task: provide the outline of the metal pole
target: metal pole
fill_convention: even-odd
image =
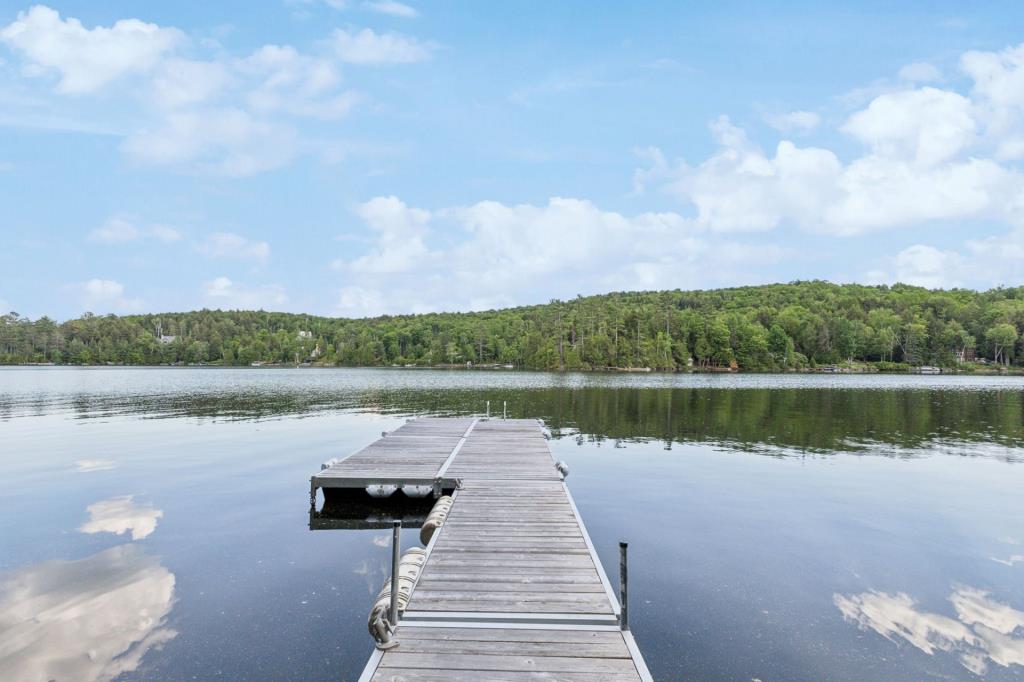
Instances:
[[[507,401],[503,401],[503,419],[507,419]]]
[[[621,607],[620,624],[621,630],[629,630],[628,619],[628,562],[627,555],[628,543],[623,541],[619,541],[620,555],[620,601]]]
[[[490,402],[488,399],[486,402],[486,415],[489,420],[490,414]]]
[[[400,535],[401,521],[395,520],[393,524],[392,553],[392,566],[391,581],[389,618],[392,628],[397,627],[398,617],[398,582],[400,555]]]

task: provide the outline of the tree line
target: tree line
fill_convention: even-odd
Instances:
[[[201,310],[192,312],[115,316],[89,315],[59,323],[47,317],[32,320],[12,312],[0,318],[0,363],[124,364],[128,365],[292,363],[311,361],[330,365],[367,366],[511,365],[523,369],[561,370],[617,368],[787,370],[856,362],[873,362],[882,370],[929,364],[946,367],[982,362],[1008,366],[1017,362],[1024,349],[1024,287],[987,290],[933,290],[905,285],[883,286],[839,285],[821,281],[802,282],[699,291],[621,292],[515,308],[465,313],[440,313],[353,319],[260,311]]]

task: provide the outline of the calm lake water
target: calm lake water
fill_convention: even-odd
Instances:
[[[612,581],[617,581],[617,540],[630,540],[630,623],[656,680],[1020,680],[1024,671],[1024,384],[1015,378],[768,375],[616,375],[408,370],[256,369],[0,368],[0,680],[356,679],[372,649],[364,619],[389,568],[388,533],[369,530],[309,530],[308,480],[323,461],[352,452],[416,415],[465,415],[508,402],[509,417],[540,417],[551,431],[551,448],[571,469],[569,485]]]

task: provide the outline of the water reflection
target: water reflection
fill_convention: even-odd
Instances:
[[[158,519],[163,516],[163,512],[150,506],[134,505],[133,496],[124,496],[101,501],[88,506],[87,510],[91,519],[80,527],[81,532],[89,534],[107,532],[119,535],[130,531],[132,540],[141,540],[153,533],[157,526]]]
[[[712,378],[687,375],[632,377],[586,374],[450,372],[422,370],[117,370],[10,372],[0,394],[0,418],[69,411],[82,419],[134,414],[146,418],[188,417],[224,420],[255,420],[353,410],[389,414],[462,415],[480,412],[488,399],[494,406],[507,402],[509,417],[542,417],[557,438],[582,434],[594,441],[622,442],[656,440],[671,443],[707,442],[733,449],[777,455],[792,451],[826,453],[841,451],[915,457],[936,445],[955,455],[995,457],[1019,462],[1020,453],[1006,450],[1024,446],[1024,384],[1015,378],[850,376],[837,379],[807,375],[749,375]]]
[[[76,561],[49,561],[0,576],[0,679],[32,681],[63,680],[86,681],[110,680],[125,672],[136,670],[145,652],[174,638],[177,633],[165,624],[174,599],[175,577],[154,558],[145,554],[138,545],[124,544]]]
[[[95,459],[82,459],[75,462],[76,469],[80,472],[88,472],[109,470],[115,468],[116,464],[113,460]]]
[[[894,594],[872,591],[849,595],[834,594],[833,601],[846,619],[856,623],[862,629],[871,629],[892,641],[899,637],[930,656],[937,650],[956,653],[962,665],[975,674],[984,675],[990,661],[1004,667],[1024,665],[1024,613],[992,599],[989,592],[968,586],[957,586],[949,597],[957,617],[953,618],[919,608],[913,598],[902,592]]]

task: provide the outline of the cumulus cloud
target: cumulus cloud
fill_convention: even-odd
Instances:
[[[974,80],[972,94],[977,106],[977,116],[985,123],[987,141],[995,148],[997,158],[1008,160],[1024,160],[1024,44],[998,52],[973,51],[965,53],[960,60],[961,70]]]
[[[801,146],[785,138],[767,153],[724,115],[710,125],[719,149],[698,164],[668,160],[660,149],[643,153],[648,166],[637,170],[634,180],[638,190],[658,187],[696,210],[698,222],[713,231],[758,231],[793,225],[807,231],[836,235],[854,235],[942,221],[985,220],[1017,228],[1024,224],[1024,177],[1018,167],[1005,162],[1024,156],[1024,52],[1024,46],[998,52],[970,52],[961,57],[960,67],[975,83],[968,94],[916,83],[937,79],[930,65],[912,63],[901,72],[903,85],[873,96],[866,106],[850,114],[838,129],[861,147],[849,160],[827,147]],[[774,120],[782,130],[798,121],[813,122],[813,117]],[[923,251],[909,254],[920,260]]]
[[[429,59],[436,48],[432,43],[425,43],[411,37],[395,33],[378,33],[371,29],[365,28],[358,31],[343,29],[335,29],[332,40],[335,55],[343,62],[366,65],[398,64],[420,62]]]
[[[139,238],[141,234],[140,230],[134,226],[131,222],[121,218],[111,218],[101,226],[91,231],[89,237],[91,241],[106,243],[120,243],[133,241]]]
[[[82,309],[96,313],[106,313],[110,312],[125,313],[139,310],[143,305],[142,299],[126,297],[124,287],[119,281],[99,278],[94,278],[87,281],[69,285],[69,289],[77,295]]]
[[[869,282],[875,284],[888,284],[901,283],[931,288],[950,288],[963,285],[964,270],[969,268],[962,256],[954,251],[945,251],[923,244],[916,244],[904,249],[888,260],[888,268],[867,273]]]
[[[942,76],[938,68],[931,64],[926,62],[915,62],[906,65],[899,70],[898,76],[901,80],[913,83],[935,82],[941,80]]]
[[[370,253],[360,257],[349,263],[340,260],[335,262],[335,267],[340,269],[346,267],[357,273],[389,273],[404,272],[423,264],[423,260],[431,257],[424,240],[431,215],[429,211],[409,207],[395,196],[375,198],[357,207],[356,212],[377,235],[376,248]]]
[[[157,225],[146,228],[140,228],[126,218],[116,217],[108,219],[103,225],[89,232],[89,240],[100,243],[113,244],[132,242],[137,241],[145,237],[152,238],[164,243],[172,243],[180,240],[182,236],[178,230],[166,225]]]
[[[174,600],[175,576],[137,545],[127,543],[79,560],[69,561],[50,561],[20,569],[0,576],[0,652],[0,680],[79,680],[83,682],[108,681],[136,669],[147,652],[173,639],[177,633],[166,625]]]
[[[176,108],[208,101],[223,91],[231,83],[232,75],[228,65],[216,62],[174,58],[165,60],[155,74],[151,85],[155,101],[164,108]]]
[[[354,92],[344,91],[339,92],[337,87],[341,82],[341,76],[334,64],[325,59],[303,55],[290,46],[265,45],[246,58],[237,62],[237,70],[256,79],[257,84],[247,94],[247,102],[254,110],[264,112],[284,112],[300,116],[308,116],[325,119],[336,119],[346,115],[359,100],[359,96]]]
[[[372,11],[402,18],[414,18],[418,16],[418,11],[414,8],[406,4],[392,0],[372,0],[363,3],[363,7]]]
[[[781,114],[769,115],[765,117],[766,122],[774,128],[785,133],[791,133],[804,134],[812,132],[821,124],[821,117],[817,113],[806,111],[794,111],[789,113]]]
[[[222,276],[204,284],[204,294],[208,304],[212,307],[221,309],[276,310],[288,303],[288,297],[284,289],[277,285],[270,285],[252,286],[234,282],[230,279]]]
[[[874,155],[900,162],[906,160],[922,166],[932,167],[961,153],[974,141],[976,130],[971,101],[959,94],[930,87],[882,95],[873,100],[867,108],[852,115],[840,129],[869,146]]]
[[[156,529],[158,520],[163,516],[163,512],[150,506],[135,505],[132,495],[109,499],[89,505],[86,510],[90,517],[89,521],[82,525],[79,530],[87,534],[107,532],[119,535],[130,532],[132,540],[141,540],[152,534]]]
[[[148,229],[148,233],[154,238],[164,243],[171,243],[176,242],[182,239],[182,234],[177,229],[164,225],[156,225]]]
[[[0,40],[27,58],[27,71],[32,75],[55,71],[61,76],[56,88],[59,92],[80,94],[94,91],[123,76],[149,71],[168,52],[184,39],[184,34],[179,30],[131,19],[117,21],[110,27],[98,26],[88,30],[75,18],[62,19],[57,11],[38,4],[26,12],[20,12],[16,20],[0,30]]]
[[[63,18],[54,10],[39,5],[19,15],[10,25],[0,28],[0,41],[8,44],[18,56],[22,73],[30,81],[50,71],[60,76],[54,91],[63,97],[30,97],[22,108],[10,107],[9,118],[37,126],[39,120],[66,121],[53,124],[70,129],[112,129],[107,120],[94,123],[72,120],[85,96],[109,85],[104,97],[119,97],[113,133],[124,138],[120,150],[138,163],[173,166],[226,176],[247,176],[284,166],[301,153],[317,149],[299,133],[303,119],[336,120],[346,116],[364,97],[344,86],[339,69],[342,58],[332,53],[306,54],[288,45],[263,45],[246,56],[235,56],[188,39],[183,32],[130,18],[87,30],[77,18]],[[430,53],[431,46],[408,37],[370,32],[353,35],[343,52],[364,63],[417,61]],[[95,115],[86,103],[79,109],[84,116]],[[41,115],[39,107],[52,106],[53,115]],[[318,51],[333,51],[335,47],[321,46]]]
[[[962,665],[977,675],[985,674],[990,662],[1005,667],[1024,664],[1024,617],[1024,613],[992,599],[989,592],[966,586],[958,586],[949,597],[957,618],[921,610],[913,598],[904,593],[893,594],[873,591],[850,595],[835,594],[833,600],[845,619],[854,622],[862,629],[870,629],[890,640],[902,639],[927,654],[932,655],[937,651],[956,653]]]
[[[397,312],[425,312],[442,309],[486,309],[601,290],[698,286],[719,282],[748,282],[757,277],[751,266],[770,266],[782,257],[781,249],[767,245],[739,245],[723,239],[714,239],[699,224],[676,213],[644,213],[632,216],[603,210],[586,200],[556,197],[541,205],[528,204],[510,205],[492,201],[431,211],[409,206],[395,197],[379,197],[358,207],[356,212],[366,223],[372,244],[365,255],[336,261],[335,267],[347,279],[339,291],[336,312],[343,315],[366,316]]]
[[[209,258],[232,260],[253,260],[264,264],[270,256],[270,247],[267,242],[250,240],[240,235],[232,233],[215,233],[210,235],[196,247],[201,254]]]
[[[221,175],[241,177],[281,167],[293,159],[298,151],[297,134],[291,126],[267,121],[252,115],[244,109],[224,108],[220,109],[175,111],[169,113],[154,127],[141,129],[127,136],[120,148],[129,156],[138,161],[160,165],[193,164],[200,170]]]

